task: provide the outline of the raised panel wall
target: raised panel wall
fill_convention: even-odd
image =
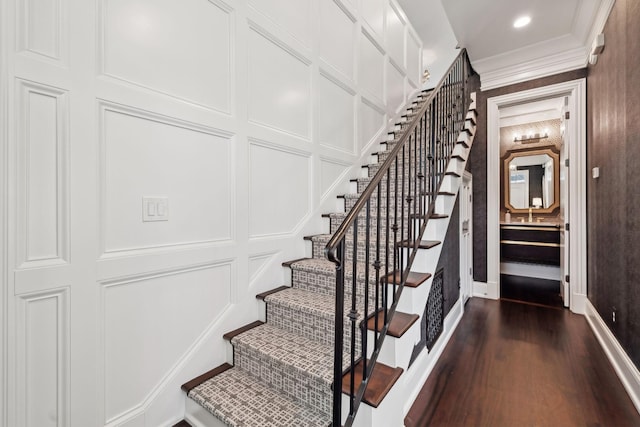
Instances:
[[[404,104],[404,74],[391,62],[387,63],[386,86],[387,84],[386,93],[388,94],[387,103],[388,108],[395,112]]]
[[[403,21],[398,12],[391,3],[387,12],[387,43],[390,55],[393,61],[401,68],[405,66],[404,56],[405,40],[405,26]]]
[[[354,43],[356,26],[353,18],[344,8],[334,1],[321,1],[320,6],[319,29],[320,27],[319,48],[320,58],[350,79],[354,79],[354,56],[355,48]]]
[[[250,30],[249,37],[249,58],[248,69],[249,91],[249,120],[271,128],[305,138],[310,138],[311,86],[309,63],[291,48],[286,47],[263,29],[255,27]]]
[[[311,0],[249,0],[250,5],[267,16],[277,24],[291,34],[309,48],[312,36],[311,29]]]
[[[133,411],[152,393],[185,353],[217,318],[229,304],[233,277],[232,263],[228,262],[137,277],[104,283],[102,295],[102,312],[105,388],[104,393],[106,405],[105,424],[110,422],[128,412]]]
[[[318,103],[318,117],[319,139],[320,144],[351,154],[355,154],[356,139],[355,130],[354,92],[338,83],[334,79],[321,75],[319,80]]]
[[[20,49],[41,55],[56,60],[61,60],[66,40],[67,31],[65,27],[66,19],[65,13],[66,5],[66,0],[22,0],[19,4],[19,34]]]
[[[362,149],[367,146],[370,142],[384,126],[385,115],[382,109],[371,102],[363,98],[359,105],[359,118],[360,148]]]
[[[134,2],[126,0],[102,0],[102,50],[103,73],[131,83],[149,88],[162,93],[230,114],[233,74],[231,51],[232,35],[232,13],[220,3],[213,0],[183,0],[177,8],[171,0],[141,0]]]
[[[309,213],[311,196],[310,163],[309,156],[302,153],[298,153],[254,141],[250,147],[250,195],[249,204],[250,212],[249,225],[250,237],[265,237],[271,235],[291,234]]]
[[[63,262],[67,258],[68,244],[66,233],[68,218],[67,200],[68,194],[67,181],[68,117],[66,92],[56,88],[24,81],[18,81],[19,102],[18,157],[20,210],[19,211],[21,238],[19,242],[19,264],[24,267],[37,265],[43,261],[56,261]]]
[[[19,341],[17,351],[18,360],[17,379],[20,399],[18,418],[19,425],[31,427],[61,427],[70,425],[69,412],[69,336],[68,289],[62,289],[45,293],[21,295],[18,305],[18,319]]]
[[[361,43],[359,59],[359,82],[362,89],[380,100],[384,100],[384,54],[380,49],[376,42],[366,33],[362,33],[361,38]]]
[[[102,159],[103,181],[102,188],[104,253],[110,253],[198,243],[229,241],[234,233],[232,219],[234,188],[230,170],[233,150],[231,136],[205,127],[104,103],[101,107],[102,114]],[[143,197],[166,197],[168,201],[168,221],[143,222]]]

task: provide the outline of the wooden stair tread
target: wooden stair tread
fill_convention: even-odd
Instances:
[[[440,242],[442,241],[432,240],[421,240],[418,246],[419,249],[430,249],[442,243]],[[413,242],[409,242],[408,240],[404,240],[399,243],[398,246],[405,247],[411,247],[413,246]]]
[[[451,156],[452,159],[459,159],[463,161],[466,160],[461,155],[457,154]]]
[[[265,292],[256,295],[256,298],[264,301],[265,298],[270,295],[281,291],[290,288],[289,286],[281,286]]]
[[[294,263],[308,259],[306,256],[305,258],[301,258],[293,260],[283,262],[282,265],[284,267],[291,267]]]
[[[412,272],[410,271],[406,279],[405,286],[412,288],[416,288],[426,281],[431,277],[431,273],[426,273]],[[390,273],[382,279],[385,283],[400,284],[401,280],[401,272],[397,271],[396,272]]]
[[[393,368],[387,365],[380,363],[376,363],[369,379],[368,384],[363,397],[363,401],[372,407],[377,408],[399,378],[403,371],[403,368]],[[362,381],[363,360],[355,365],[353,373],[355,391],[358,389]],[[349,394],[351,377],[352,373],[351,371],[343,375],[342,389],[343,393]]]
[[[448,215],[442,214],[437,214],[435,213],[430,216],[430,219],[441,219],[448,218]]]
[[[248,324],[242,327],[229,332],[223,335],[223,338],[228,341],[231,341],[232,338],[241,334],[258,326],[260,326],[264,324],[264,322],[260,321],[255,321],[253,322]]]
[[[194,388],[208,380],[233,367],[232,365],[225,363],[211,370],[206,372],[195,378],[185,383],[180,388],[188,394],[193,388]]]
[[[173,427],[193,427],[185,420],[181,420],[181,421],[172,426]]]
[[[459,173],[451,171],[448,171],[444,174],[447,175],[457,177],[461,177],[461,175]]]
[[[469,148],[469,144],[464,140],[459,140],[458,139],[457,144],[460,144],[466,148]]]
[[[402,312],[396,311],[389,325],[387,333],[392,337],[399,338],[419,319],[419,316],[415,314],[410,314]],[[367,329],[374,331],[375,328],[376,316],[378,320],[378,327],[380,328],[384,323],[384,310],[379,310],[377,315],[370,316],[367,322]]]

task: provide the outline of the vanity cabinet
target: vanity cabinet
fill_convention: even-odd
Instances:
[[[510,223],[508,224],[501,224],[500,230],[501,262],[520,262],[549,265],[560,266],[560,225],[543,225],[535,223]]]

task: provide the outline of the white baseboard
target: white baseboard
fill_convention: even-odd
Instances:
[[[585,316],[594,333],[602,347],[637,410],[640,414],[640,373],[637,368],[628,356],[620,344],[589,300],[587,299],[585,303]]]
[[[482,282],[474,281],[472,295],[476,297],[488,299],[499,299],[499,288],[498,283],[494,282]]]

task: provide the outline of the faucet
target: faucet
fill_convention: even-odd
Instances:
[[[532,212],[532,208],[530,206],[529,208],[529,213],[528,222],[531,223],[533,222]]]

